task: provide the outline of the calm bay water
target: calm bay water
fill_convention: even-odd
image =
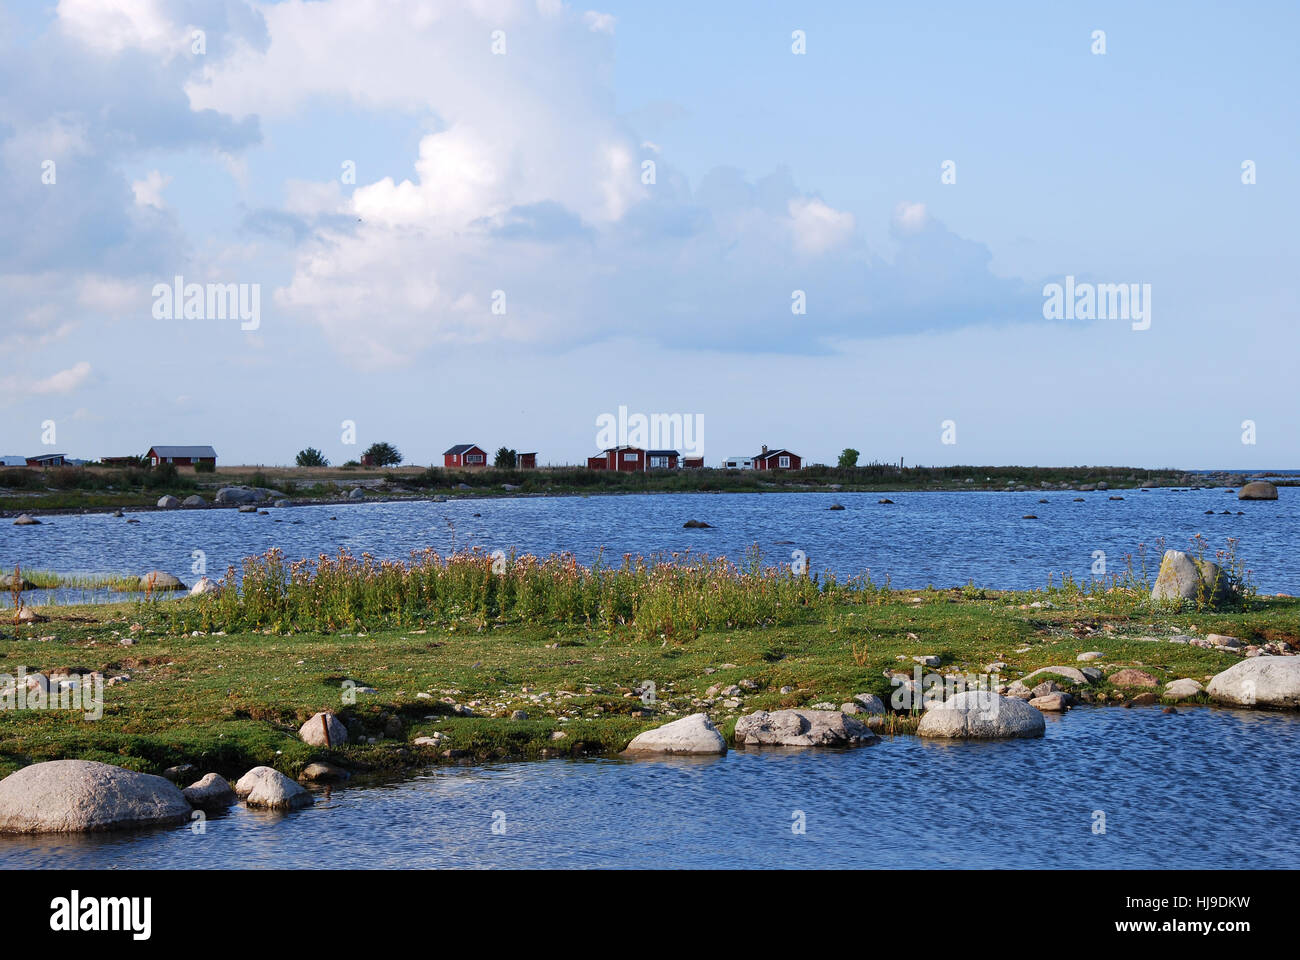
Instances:
[[[1048,714],[1045,739],[988,743],[939,743],[901,736],[849,751],[734,752],[716,759],[554,761],[440,768],[407,782],[321,793],[314,807],[282,815],[237,808],[209,820],[203,837],[185,826],[135,833],[65,837],[0,837],[0,867],[173,868],[661,867],[875,868],[1010,867],[1291,868],[1300,828],[1288,811],[1300,787],[1300,716],[1191,707],[1169,716],[1156,708],[1081,708],[1062,717]],[[791,832],[795,810],[806,816],[806,834]],[[1105,835],[1091,832],[1097,810],[1105,812]],[[504,815],[505,834],[493,834],[492,825]]]
[[[603,549],[605,561],[618,563],[623,555],[694,551],[740,559],[756,543],[769,562],[787,562],[796,548],[808,554],[811,570],[889,577],[895,587],[952,586],[970,582],[989,588],[1042,587],[1049,573],[1087,578],[1097,550],[1105,552],[1110,571],[1124,570],[1125,557],[1147,543],[1149,564],[1158,565],[1157,540],[1181,550],[1196,533],[1205,535],[1213,552],[1233,536],[1261,591],[1300,593],[1300,554],[1294,548],[1300,525],[1300,489],[1283,487],[1279,501],[1240,502],[1226,489],[1165,490],[1025,492],[684,494],[498,499],[348,504],[271,509],[268,517],[225,509],[137,513],[138,525],[107,515],[50,516],[42,526],[20,527],[0,523],[0,565],[53,569],[61,573],[143,572],[161,568],[191,583],[195,551],[203,551],[210,576],[218,577],[246,556],[279,546],[291,560],[343,548],[384,558],[405,559],[412,550],[480,547],[540,555],[567,551],[590,563]],[[712,529],[682,529],[688,518],[707,521]],[[845,511],[828,510],[837,501]]]

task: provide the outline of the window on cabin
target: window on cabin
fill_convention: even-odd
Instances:
[[[790,467],[790,456],[780,456],[779,459],[779,467],[786,468]]]
[[[638,459],[638,454],[634,453],[624,453],[623,458],[624,462],[636,462]]]

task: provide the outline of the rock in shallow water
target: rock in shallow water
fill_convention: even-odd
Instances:
[[[1234,705],[1289,709],[1300,709],[1300,657],[1260,656],[1244,660],[1213,677],[1206,690],[1213,700]]]
[[[917,731],[920,736],[938,738],[980,739],[1024,738],[1041,737],[1045,732],[1045,721],[1042,713],[1024,701],[980,690],[960,692],[948,700],[930,707],[923,715]]]
[[[277,810],[289,810],[313,804],[314,799],[310,793],[283,773],[267,766],[258,766],[246,773],[234,786],[235,793],[251,807],[260,807]]]
[[[215,773],[209,773],[182,791],[186,800],[195,807],[209,810],[220,809],[233,805],[238,799],[231,785],[222,777]]]
[[[879,738],[862,722],[838,710],[792,709],[772,712],[759,711],[737,720],[734,735],[737,745],[816,746],[844,746],[873,742]]]
[[[726,753],[727,748],[725,740],[705,713],[696,713],[637,735],[629,744],[624,753],[631,754],[710,755]]]
[[[162,777],[145,774],[94,761],[58,760],[34,764],[19,770],[0,782],[0,833],[74,833],[139,828],[183,822],[190,816],[190,805],[177,787]]]

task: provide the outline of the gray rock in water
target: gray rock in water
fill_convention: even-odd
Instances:
[[[0,833],[59,833],[90,832],[137,828],[179,823],[189,819],[190,805],[176,786],[163,778],[92,761],[58,760],[35,764],[22,768],[0,782]]]
[[[220,809],[233,805],[238,799],[231,785],[222,777],[215,773],[209,773],[182,791],[185,798],[194,807],[207,810]]]
[[[207,502],[202,496],[196,495],[191,495],[182,500],[182,506],[187,507],[197,507],[206,506]]]
[[[1276,485],[1267,481],[1253,481],[1242,486],[1238,491],[1238,500],[1278,500],[1278,491]]]
[[[280,499],[275,501],[273,505],[277,508],[288,508],[293,506],[293,501],[286,499]]]
[[[14,520],[13,525],[41,525],[41,521],[27,514],[22,514]]]
[[[138,589],[142,590],[165,591],[186,589],[185,584],[175,577],[167,573],[155,570],[141,575],[138,581]]]
[[[1206,691],[1214,700],[1232,705],[1284,709],[1300,709],[1300,657],[1259,656],[1241,661],[1211,679]]]
[[[717,755],[727,752],[726,741],[705,713],[696,713],[671,722],[655,729],[642,732],[631,741],[624,752],[630,755],[664,754],[673,755]]]
[[[810,747],[821,746],[844,746],[873,742],[879,738],[865,724],[837,710],[791,709],[772,712],[758,711],[737,720],[734,735],[737,745],[768,745]]]
[[[348,733],[341,721],[332,712],[318,712],[302,725],[299,731],[299,735],[303,742],[316,747],[336,747],[348,742]]]
[[[235,793],[251,807],[260,807],[278,810],[289,810],[313,804],[314,799],[310,793],[287,776],[271,767],[259,766],[246,773],[234,786]]]
[[[917,731],[920,736],[938,738],[983,739],[1024,738],[1041,737],[1045,732],[1045,721],[1041,712],[1022,700],[1001,696],[988,691],[977,690],[958,693],[948,700],[930,707],[923,715]]]
[[[356,500],[364,499],[366,495],[364,489],[357,487],[351,490],[348,495],[349,499]]]
[[[1152,591],[1152,598],[1158,600],[1196,600],[1201,597],[1212,605],[1229,599],[1234,591],[1228,574],[1216,563],[1195,557],[1182,551],[1167,550],[1163,556],[1158,576]]]
[[[313,782],[340,782],[350,779],[351,774],[346,770],[335,765],[323,762],[314,762],[307,765],[300,773],[299,780]]]
[[[157,501],[156,507],[164,509],[174,509],[181,507],[181,501],[173,495],[165,495]]]
[[[34,584],[19,575],[16,579],[13,573],[0,575],[0,590],[8,592],[12,591],[16,585],[19,590],[28,590],[35,589]]]

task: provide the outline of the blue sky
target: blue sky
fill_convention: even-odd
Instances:
[[[1234,13],[1206,4],[959,4],[604,3],[593,9],[545,0],[285,2],[64,0],[0,6],[0,294],[3,298],[0,453],[38,453],[51,430],[58,450],[86,458],[140,451],[155,443],[213,443],[226,463],[284,463],[309,443],[340,463],[374,440],[393,441],[413,463],[435,462],[455,442],[540,450],[542,462],[578,462],[595,451],[596,417],[619,410],[703,417],[706,460],[782,445],[822,462],[851,445],[870,461],[1295,468],[1300,454],[1295,392],[1300,134],[1295,4],[1265,3]],[[1085,283],[1150,285],[1150,329],[1134,330],[1127,319],[1044,320],[1043,288],[1070,275]],[[153,287],[180,274],[190,283],[258,285],[262,306],[255,331],[229,319],[156,317]],[[343,421],[356,422],[357,446],[343,443]],[[793,291],[806,297],[807,313],[791,313]],[[803,31],[806,53],[792,53],[793,31]]]

